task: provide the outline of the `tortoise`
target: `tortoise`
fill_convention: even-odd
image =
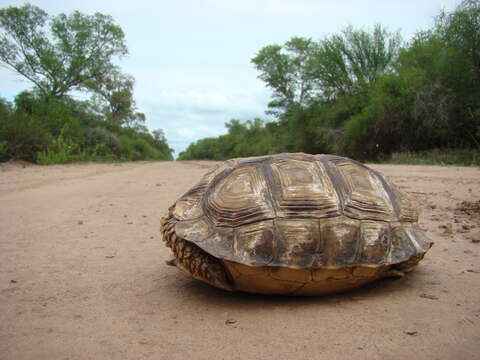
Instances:
[[[177,267],[194,278],[225,290],[267,294],[304,295],[319,295],[349,290],[383,277],[400,276],[413,269],[433,244],[418,226],[418,212],[411,200],[380,173],[357,161],[335,155],[295,153],[226,160],[210,170],[198,183],[175,202],[161,222],[162,238],[175,257],[166,263]]]

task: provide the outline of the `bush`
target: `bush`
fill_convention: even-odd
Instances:
[[[120,141],[122,145],[122,149],[123,157],[126,160],[136,161],[141,160],[165,160],[165,156],[158,150],[153,147],[144,139],[137,137],[120,136]]]
[[[52,136],[45,128],[39,118],[20,113],[14,113],[7,118],[0,122],[0,141],[6,142],[6,147],[3,152],[7,155],[2,159],[7,160],[10,158],[19,159],[35,162],[37,153],[46,151],[52,140]]]
[[[43,98],[32,92],[22,92],[15,99],[15,106],[0,98],[0,161],[5,161],[11,158],[21,159],[42,164],[66,163],[73,161],[87,161],[152,160],[171,160],[173,150],[169,148],[162,131],[158,131],[156,136],[152,135],[145,126],[127,128],[116,124],[109,123],[96,112],[89,102],[79,102],[68,97],[59,99],[53,98]]]
[[[382,162],[393,164],[418,165],[439,165],[446,166],[450,165],[463,166],[480,166],[480,151],[470,150],[439,149],[433,149],[428,151],[418,152],[399,152],[391,154],[391,156],[383,160]]]
[[[1,161],[7,158],[7,142],[5,141],[0,141],[0,161]]]
[[[93,128],[87,128],[84,132],[85,144],[86,148],[90,148],[95,149],[96,155],[102,155],[113,154],[117,156],[120,156],[122,152],[122,145],[120,141],[117,136],[106,129],[99,127]]]
[[[74,159],[73,155],[77,152],[78,145],[69,140],[64,138],[61,133],[58,138],[54,140],[49,148],[45,151],[39,152],[36,157],[37,163],[41,165],[62,164],[68,163]]]

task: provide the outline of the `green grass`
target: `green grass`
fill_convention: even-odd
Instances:
[[[452,166],[480,166],[480,150],[463,150],[441,149],[435,149],[419,152],[400,152],[391,154],[390,156],[379,161],[380,163],[393,164],[416,165],[429,165]]]

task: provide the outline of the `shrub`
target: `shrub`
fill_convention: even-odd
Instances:
[[[3,151],[5,156],[8,158],[21,159],[34,162],[38,152],[46,151],[52,140],[52,136],[45,128],[39,118],[20,113],[15,113],[0,122],[0,141],[6,142],[6,147]]]
[[[74,143],[70,140],[64,138],[63,134],[60,134],[58,138],[54,140],[49,148],[45,151],[39,152],[36,157],[37,163],[41,165],[62,164],[68,163],[74,159],[73,155],[75,154],[78,149],[78,145]]]
[[[463,166],[480,166],[480,151],[464,149],[433,149],[428,151],[416,152],[399,152],[391,154],[392,155],[382,161],[384,162],[394,164],[425,165],[441,165],[446,166],[450,165]]]
[[[96,127],[94,128],[87,128],[84,133],[86,147],[95,149],[96,155],[106,155],[113,154],[117,156],[120,156],[122,152],[122,144],[117,136],[106,129],[101,127]]]
[[[7,142],[5,141],[0,141],[0,161],[1,161],[7,158]]]

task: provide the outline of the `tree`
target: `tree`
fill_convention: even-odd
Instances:
[[[113,19],[109,16],[98,13],[91,16],[76,11],[69,15],[61,14],[52,18],[44,10],[29,4],[20,7],[7,7],[0,10],[0,62],[32,82],[45,97],[62,97],[70,91],[76,89],[82,89],[89,80],[99,77],[108,72],[112,67],[112,57],[126,54],[127,50],[122,29],[114,23]]]
[[[305,105],[312,99],[315,79],[312,76],[310,67],[316,45],[312,40],[299,37],[294,37],[284,44],[283,48],[278,45],[270,45],[261,49],[251,61],[260,72],[259,78],[265,82],[273,91],[273,100],[269,103],[269,107],[273,109],[284,109],[295,104]]]
[[[366,86],[375,82],[379,76],[390,70],[393,62],[397,56],[401,45],[401,39],[399,33],[390,33],[378,23],[371,32],[354,28],[350,26],[343,30],[341,34],[334,34],[319,42],[315,56],[315,62],[312,75],[317,79],[318,86],[324,96],[329,97],[345,94],[350,95]]]
[[[100,104],[101,111],[112,124],[125,125],[132,126],[136,124],[145,122],[145,115],[137,111],[136,103],[133,98],[133,89],[135,80],[132,76],[121,73],[117,67],[112,67],[109,71],[99,75],[90,81],[86,82],[86,87],[94,92],[96,96],[96,102]]]
[[[284,110],[292,106],[305,107],[315,102],[329,100],[337,96],[350,95],[370,84],[374,83],[379,76],[391,70],[393,62],[397,56],[401,45],[401,39],[399,34],[389,32],[380,25],[376,25],[372,32],[348,27],[339,34],[332,35],[322,40],[315,42],[310,39],[295,37],[285,43],[283,47],[278,45],[270,45],[262,48],[252,61],[261,73],[259,77],[273,90],[273,100],[269,103],[269,108]]]
[[[443,37],[447,45],[455,47],[465,56],[469,58],[471,62],[474,75],[478,79],[475,81],[480,81],[480,0],[463,0],[453,12],[449,13],[444,11],[437,17],[437,30]]]

